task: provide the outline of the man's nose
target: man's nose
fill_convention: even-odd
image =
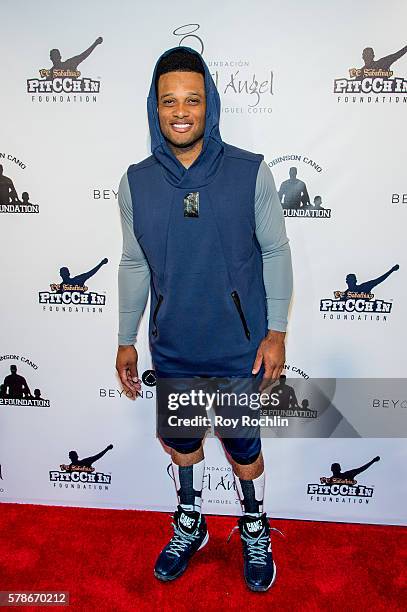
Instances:
[[[173,112],[174,116],[179,117],[181,118],[186,116],[189,114],[189,110],[187,106],[181,103],[179,103],[175,108],[174,106]]]

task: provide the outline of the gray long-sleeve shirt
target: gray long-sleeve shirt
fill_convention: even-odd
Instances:
[[[290,247],[286,232],[284,216],[272,173],[266,162],[262,161],[257,175],[255,195],[255,233],[261,249],[263,262],[263,276],[266,293],[268,328],[277,331],[286,331],[288,310],[292,292],[293,278]],[[130,190],[126,171],[121,180],[118,194],[123,236],[123,247],[118,276],[119,302],[119,322],[118,345],[133,345],[136,340],[138,326],[148,299],[150,283],[150,269],[144,254],[135,236],[133,226],[133,210]]]

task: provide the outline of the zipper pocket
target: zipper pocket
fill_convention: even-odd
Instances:
[[[155,308],[153,315],[153,321],[154,327],[152,331],[152,334],[155,338],[156,337],[158,332],[156,320],[159,309],[163,300],[163,296],[160,294],[158,298],[158,301]]]
[[[247,325],[247,324],[241,305],[239,296],[236,290],[231,293],[231,295],[238,311],[245,333],[246,337],[250,340],[250,331]]]

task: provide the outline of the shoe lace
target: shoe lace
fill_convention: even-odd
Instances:
[[[181,552],[184,552],[194,541],[198,539],[200,535],[198,529],[196,529],[195,533],[187,534],[179,529],[179,527],[175,523],[171,523],[174,528],[174,534],[169,543],[167,550],[167,554],[171,554],[175,556],[179,557]]]
[[[247,551],[249,559],[249,563],[252,563],[260,565],[266,565],[266,558],[270,541],[269,535],[268,535],[263,531],[257,536],[252,536],[241,533],[241,539],[247,543]],[[229,542],[233,534],[240,527],[235,526],[231,531],[227,540]],[[286,536],[278,529],[270,526],[270,531],[276,531],[284,537]]]

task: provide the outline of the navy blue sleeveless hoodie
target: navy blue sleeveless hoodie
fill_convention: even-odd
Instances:
[[[175,157],[163,136],[159,124],[155,86],[156,64],[147,103],[152,155],[138,164],[130,166],[127,172],[133,206],[134,233],[149,263],[151,275],[151,294],[149,336],[152,358],[157,374],[165,376],[250,376],[258,345],[267,333],[267,315],[261,251],[255,235],[255,217],[254,204],[257,173],[263,156],[240,149],[223,142],[219,132],[220,98],[208,68],[199,53],[188,47],[176,47],[165,52],[158,60],[175,50],[182,49],[199,56],[205,69],[206,119],[202,151],[190,167],[186,169]],[[184,216],[185,200],[188,194],[198,194],[191,197],[199,202],[198,216]]]

